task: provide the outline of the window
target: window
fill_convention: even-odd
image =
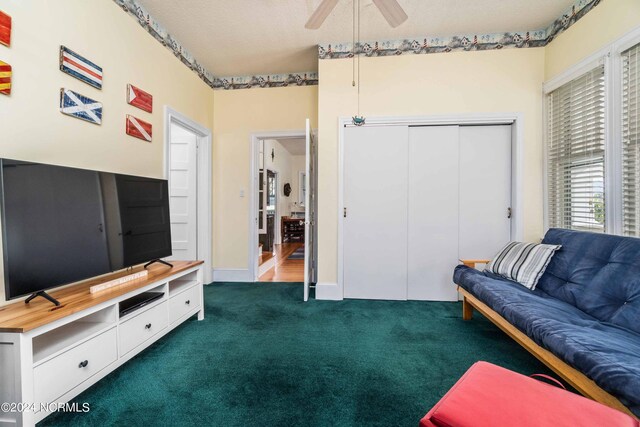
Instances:
[[[604,64],[599,66],[552,91],[547,96],[547,196],[548,222],[550,227],[597,231],[605,232],[605,81]]]
[[[622,52],[622,179],[622,230],[625,235],[640,236],[640,111],[640,44]]]

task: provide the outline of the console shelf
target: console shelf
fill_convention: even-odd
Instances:
[[[116,326],[116,315],[115,306],[111,306],[97,312],[34,337],[32,341],[34,366],[36,366],[66,349],[77,345],[107,330]]]
[[[62,404],[68,402],[180,324],[196,314],[200,321],[204,318],[202,261],[175,261],[173,267],[151,265],[147,278],[91,294],[90,287],[131,273],[130,271],[94,279],[51,292],[52,296],[60,301],[61,305],[57,307],[43,299],[31,301],[28,305],[22,301],[0,308],[0,401],[10,403]],[[0,426],[32,426],[49,415],[49,412],[0,413]],[[120,302],[149,291],[162,292],[164,296],[120,318]],[[140,271],[142,266],[132,271]]]
[[[194,279],[190,280],[186,279],[184,280],[174,280],[169,283],[169,295],[172,296],[177,294],[198,284],[199,284],[198,280]]]

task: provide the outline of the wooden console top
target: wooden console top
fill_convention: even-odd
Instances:
[[[148,268],[148,276],[144,278],[133,280],[122,285],[93,294],[89,293],[91,286],[143,270],[142,265],[129,271],[123,271],[95,279],[91,279],[75,285],[48,293],[59,301],[61,305],[57,307],[50,302],[40,297],[35,299],[28,304],[21,300],[15,303],[0,307],[0,332],[27,332],[83,310],[87,309],[109,300],[115,298],[193,267],[203,264],[203,261],[171,261],[173,268],[158,264],[154,264]]]

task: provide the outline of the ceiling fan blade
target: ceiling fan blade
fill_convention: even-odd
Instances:
[[[396,0],[373,0],[373,2],[378,8],[391,27],[395,28],[407,20],[408,16]]]
[[[323,0],[309,19],[305,25],[305,28],[310,29],[318,29],[338,3],[338,0]]]

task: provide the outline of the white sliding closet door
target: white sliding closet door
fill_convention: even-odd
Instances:
[[[511,220],[509,216],[511,206],[512,156],[511,152],[512,132],[512,125],[498,125],[494,126],[460,126],[460,166],[459,255],[461,259],[491,259],[507,243],[511,240]]]
[[[407,240],[408,126],[366,126],[362,127],[349,127],[345,128],[344,159],[343,267],[344,297],[349,298],[359,298],[400,300],[407,299]]]
[[[410,127],[409,135],[408,230],[408,299],[421,300],[457,301],[458,297],[456,289],[451,280],[453,269],[458,262],[459,168],[459,126],[430,126],[428,127]]]

